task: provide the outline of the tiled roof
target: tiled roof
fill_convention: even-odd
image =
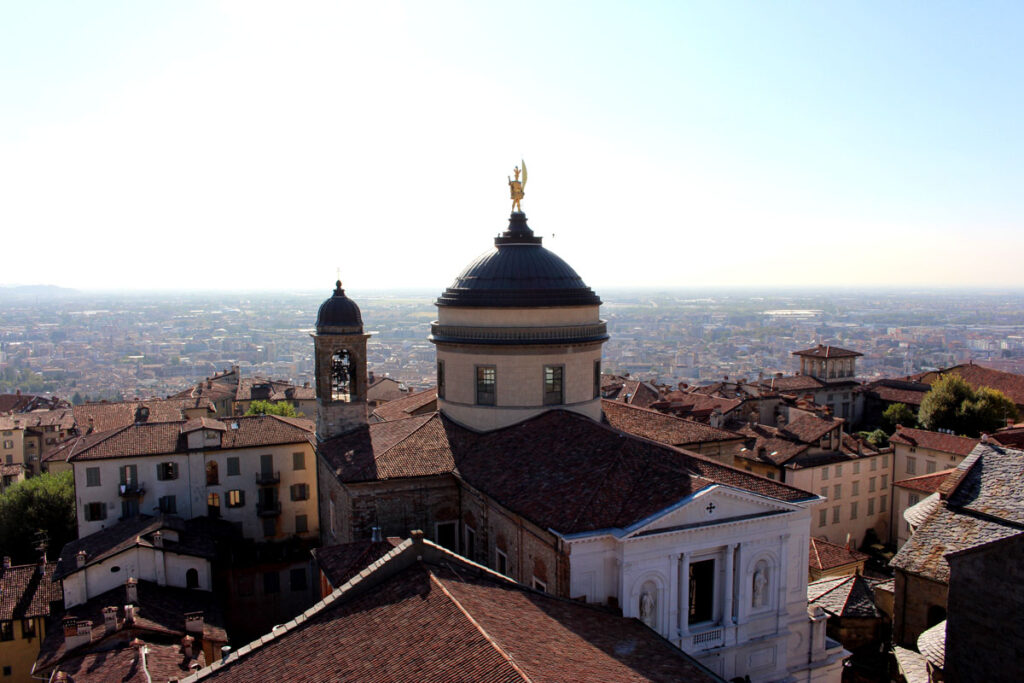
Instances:
[[[0,394],[0,413],[20,413],[28,411],[43,409],[44,410],[66,407],[69,405],[67,401],[56,397],[49,397],[27,394],[14,393],[16,394]]]
[[[803,391],[813,391],[830,386],[830,384],[818,378],[808,375],[789,375],[781,377],[772,377],[761,380],[759,384],[770,391],[775,392],[782,392],[789,393]]]
[[[367,388],[367,399],[377,401],[392,401],[407,396],[410,392],[400,382],[390,377],[380,377],[371,380]]]
[[[36,564],[15,566],[8,568],[0,568],[0,621],[51,615],[51,607],[59,609],[62,605],[52,605],[63,602],[62,584],[54,576],[57,565],[54,561],[43,565]]]
[[[870,557],[863,553],[817,537],[811,537],[809,547],[809,567],[818,570],[827,570],[851,564],[865,561]]]
[[[622,431],[663,443],[676,446],[743,439],[740,434],[694,421],[668,415],[649,409],[605,399],[601,404],[606,419],[611,426]]]
[[[744,403],[742,399],[716,396],[703,393],[699,389],[691,392],[670,391],[651,406],[684,417],[691,415],[695,418],[705,419],[716,409],[724,415],[728,414]]]
[[[913,407],[919,407],[924,397],[931,389],[930,385],[914,381],[883,378],[869,383],[858,389],[863,393],[872,394],[880,400],[889,403],[901,403]]]
[[[840,418],[823,418],[804,413],[799,415],[779,430],[782,435],[791,437],[800,442],[810,444],[818,442],[823,436],[836,429],[840,429],[845,421]]]
[[[19,413],[11,416],[15,427],[24,429],[48,426],[53,426],[60,430],[71,430],[75,425],[75,420],[72,408],[68,407],[49,410],[40,410],[24,413]]]
[[[831,615],[842,618],[847,617],[878,618],[882,616],[874,602],[874,583],[860,574],[839,577],[827,578],[809,583],[807,588],[809,604],[819,606]]]
[[[895,482],[894,485],[904,488],[929,493],[936,493],[948,476],[955,470],[953,469],[948,469],[942,471],[910,478]]]
[[[218,541],[231,538],[237,533],[233,525],[225,520],[208,519],[201,517],[186,521],[176,517],[155,517],[141,515],[135,518],[123,520],[101,530],[67,543],[62,550],[56,576],[61,579],[77,571],[77,555],[81,550],[86,552],[86,567],[135,547],[153,547],[152,534],[164,528],[178,532],[178,540],[174,542],[164,537],[164,547],[168,552],[207,558],[213,558],[218,552]]]
[[[623,618],[608,611],[533,591],[422,540],[406,542],[279,631],[243,647],[189,680],[244,681],[262,680],[270,670],[278,680],[331,681],[417,681],[421,683],[448,681],[512,682],[533,681],[722,681],[637,620]]]
[[[318,566],[333,587],[340,587],[369,565],[375,562],[392,550],[401,541],[395,537],[387,540],[378,542],[366,540],[318,548],[311,551]]]
[[[146,422],[167,422],[183,420],[185,416],[184,412],[187,408],[196,407],[195,398],[172,398],[128,401],[109,403],[86,403],[73,408],[74,418],[80,432],[86,433],[90,428],[94,431],[105,431],[134,424],[141,408],[149,409]],[[204,402],[202,407],[208,407],[208,402]]]
[[[262,400],[270,401],[305,400],[315,399],[315,390],[311,387],[294,385],[288,382],[257,377],[238,379],[235,396],[235,400],[239,401]]]
[[[919,636],[917,642],[918,648],[922,655],[935,667],[941,670],[945,664],[944,659],[946,635],[946,621],[944,620],[925,631]]]
[[[955,366],[942,370],[924,373],[918,376],[922,382],[932,384],[945,374],[955,374],[964,379],[972,388],[976,390],[984,386],[996,389],[1007,395],[1018,406],[1024,405],[1024,375],[996,370],[970,363]]]
[[[1002,429],[990,435],[991,439],[1004,446],[1019,449],[1024,447],[1024,427],[1016,426],[1008,428]]]
[[[780,466],[789,462],[805,451],[809,449],[810,445],[797,442],[790,438],[786,438],[777,428],[758,424],[751,425],[747,424],[737,429],[737,432],[753,440],[753,444],[747,446],[746,450],[736,453],[739,457],[756,461],[765,462]]]
[[[938,490],[943,499],[901,548],[891,562],[894,567],[943,583],[948,583],[950,570],[945,555],[1020,533],[1024,528],[1024,490],[1018,485],[1020,474],[1024,469],[1024,452],[991,444],[980,444],[946,479]]]
[[[859,357],[864,355],[858,352],[837,347],[819,344],[815,347],[800,351],[793,352],[792,355],[805,357],[822,358],[850,358]]]
[[[146,641],[145,667],[140,665],[138,651],[125,640],[113,645],[81,656],[69,657],[60,663],[59,670],[70,675],[75,683],[109,683],[113,681],[120,683],[153,683],[183,678],[193,671],[192,665],[205,666],[206,662],[204,654],[199,647],[195,647],[197,657],[185,658],[180,645],[170,645]]]
[[[331,465],[340,480],[349,483],[407,477],[435,476],[451,473],[456,467],[439,413],[430,413],[398,420],[371,424],[366,427],[319,444],[318,449]]]
[[[437,392],[436,387],[416,393],[408,394],[394,400],[389,401],[378,407],[372,412],[372,417],[380,421],[387,421],[407,418],[413,415],[436,410]]]
[[[68,449],[67,461],[72,462],[112,458],[145,456],[187,452],[187,444],[183,432],[183,428],[197,421],[149,422],[129,425],[107,431],[90,434],[74,442]],[[287,418],[271,415],[236,416],[226,420],[226,427],[221,436],[220,450],[306,442],[312,439],[313,421],[297,418]]]
[[[964,456],[968,455],[979,442],[979,439],[958,436],[944,433],[898,426],[897,430],[890,438],[890,442],[915,447],[926,448],[957,455]]]

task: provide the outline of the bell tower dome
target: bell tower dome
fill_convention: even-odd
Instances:
[[[314,337],[315,355],[315,389],[317,404],[316,434],[319,440],[326,440],[350,431],[367,423],[367,362],[366,345],[369,335],[364,334],[360,309],[355,302],[346,296],[339,279],[332,296],[323,302],[319,309]]]
[[[542,246],[542,238],[533,234],[522,211],[512,211],[507,230],[495,237],[495,247],[473,261],[437,299],[438,319],[432,324],[430,338],[437,351],[438,408],[449,418],[474,430],[487,431],[514,424],[550,409],[567,409],[601,420],[600,367],[603,343],[608,339],[606,322],[599,317],[600,299],[565,261]]]

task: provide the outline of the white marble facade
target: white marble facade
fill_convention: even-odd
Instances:
[[[824,638],[824,620],[809,617],[806,596],[810,508],[715,484],[631,528],[610,530],[565,537],[570,553],[571,595],[595,602],[618,601],[625,616],[638,618],[724,678],[749,675],[752,681],[840,681],[843,647]]]

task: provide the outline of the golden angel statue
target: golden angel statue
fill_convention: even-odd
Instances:
[[[513,212],[521,212],[520,202],[524,196],[524,190],[527,179],[527,170],[524,161],[521,160],[522,172],[522,179],[520,182],[520,167],[514,168],[514,181],[511,177],[508,180],[512,202],[512,208]]]

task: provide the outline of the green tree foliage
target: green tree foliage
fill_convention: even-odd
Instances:
[[[954,375],[947,375],[940,378],[925,397],[918,414],[918,421],[923,428],[931,430],[948,429],[956,433],[976,437],[983,432],[991,432],[1004,425],[1009,417],[1015,421],[1019,416],[1016,406],[1004,393],[984,386],[975,391],[961,377]]]
[[[18,482],[8,487],[0,497],[0,554],[11,557],[15,563],[21,564],[34,562],[38,558],[36,547],[39,532],[43,532],[48,540],[49,555],[53,558],[64,545],[76,537],[76,522],[73,478],[71,470],[54,474],[44,474]]]
[[[292,404],[285,402],[274,403],[269,401],[257,400],[251,402],[247,411],[246,415],[275,415],[287,417],[301,417]]]
[[[902,403],[894,403],[887,407],[882,414],[882,429],[888,434],[894,434],[897,425],[901,425],[907,427],[915,427],[917,424],[917,416],[912,409]]]
[[[85,401],[80,393],[76,391],[73,396],[71,401],[74,406],[82,405]]]
[[[863,440],[875,448],[882,448],[888,445],[888,440],[889,436],[883,429],[876,429],[872,431],[861,431],[856,433],[856,436]]]

